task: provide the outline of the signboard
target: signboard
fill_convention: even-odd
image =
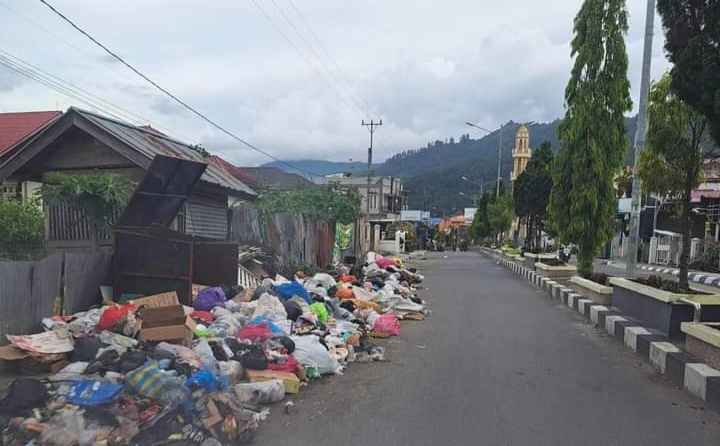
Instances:
[[[631,205],[632,199],[630,198],[622,198],[618,199],[618,213],[630,213],[631,211]]]
[[[466,223],[471,223],[473,220],[477,212],[477,208],[465,208],[464,211],[464,218]]]
[[[402,211],[401,212],[401,221],[422,221],[423,219],[423,212],[419,210],[404,210]]]

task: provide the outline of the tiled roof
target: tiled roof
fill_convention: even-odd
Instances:
[[[18,142],[42,127],[61,114],[59,111],[39,111],[37,112],[22,112],[0,113],[0,154]]]

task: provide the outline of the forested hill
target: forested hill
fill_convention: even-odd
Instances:
[[[414,209],[426,209],[437,215],[461,210],[472,205],[472,196],[480,194],[479,182],[489,182],[483,186],[485,190],[494,188],[492,181],[497,175],[497,132],[478,140],[463,138],[459,141],[451,143],[437,142],[430,147],[402,153],[388,160],[384,166],[385,172],[404,178],[404,188],[409,191],[409,208]],[[559,146],[557,131],[560,120],[549,123],[528,125],[530,133],[530,144],[532,148],[538,147],[545,141],[549,141],[556,151]],[[515,145],[515,135],[519,124],[510,123],[504,127],[501,175],[506,185],[509,181],[509,174],[512,167],[512,150]],[[627,123],[627,137],[631,143],[635,135],[636,118],[628,118]],[[631,165],[633,152],[630,143],[625,162]],[[473,181],[462,180],[463,175]]]
[[[491,153],[497,160],[498,140],[499,130],[478,139],[471,138],[473,130],[471,132],[456,138],[452,137],[443,141],[430,142],[426,147],[402,152],[386,160],[385,164],[380,168],[382,172],[404,178],[409,178],[419,174],[425,174],[429,171],[441,169],[479,158],[492,158]],[[557,147],[557,127],[561,121],[557,120],[550,123],[534,123],[528,124],[531,146],[539,145],[543,141],[549,141]],[[520,125],[511,121],[503,126],[502,138],[503,158],[509,157],[514,146],[516,133]]]

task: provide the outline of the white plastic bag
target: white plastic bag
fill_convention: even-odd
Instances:
[[[256,404],[269,404],[278,402],[283,400],[285,396],[285,388],[282,380],[269,380],[269,381],[249,383],[240,383],[234,386],[234,390],[236,397],[242,402],[248,402]]]
[[[287,319],[287,313],[282,303],[278,298],[267,293],[263,293],[257,302],[257,306],[253,314],[251,319],[261,316],[266,317],[272,320],[283,320]]]
[[[327,349],[322,345],[317,337],[313,335],[305,336],[290,336],[295,344],[295,350],[293,353],[298,362],[306,366],[317,366],[320,374],[329,374],[334,373],[338,374],[342,372],[342,368],[335,358],[331,356]]]

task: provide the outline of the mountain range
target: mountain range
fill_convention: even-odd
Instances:
[[[435,216],[456,212],[473,205],[473,196],[481,195],[480,183],[484,183],[484,190],[494,189],[497,175],[497,159],[500,129],[481,138],[475,140],[468,134],[461,135],[458,139],[451,137],[443,141],[430,142],[424,147],[399,153],[387,159],[384,163],[372,166],[375,173],[395,176],[403,180],[405,189],[409,192],[409,209],[421,209],[429,211]],[[355,175],[367,175],[367,165],[363,163],[350,163],[315,160],[301,160],[287,162],[302,169],[322,175],[341,172],[351,172]],[[501,172],[502,181],[508,184],[512,161],[512,151],[515,146],[516,133],[521,124],[510,121],[502,126]],[[530,133],[530,145],[533,149],[548,140],[556,151],[559,145],[558,136],[559,119],[548,123],[526,123]],[[635,133],[636,118],[627,118],[627,135],[630,142]],[[277,162],[265,164],[293,172],[288,166]],[[632,163],[632,150],[628,149],[626,164]]]

